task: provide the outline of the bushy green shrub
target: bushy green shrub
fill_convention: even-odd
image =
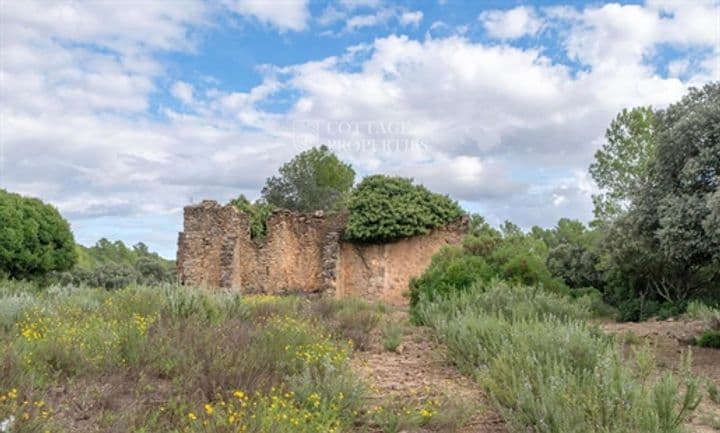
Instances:
[[[478,280],[487,280],[495,276],[496,272],[482,257],[468,254],[461,248],[454,246],[446,246],[433,256],[430,266],[421,276],[412,280],[410,284],[410,307],[417,305],[421,298],[431,300],[445,296],[454,291],[461,291],[469,287]]]
[[[705,330],[701,335],[697,337],[696,341],[698,346],[702,347],[715,348],[720,349],[720,330]]]
[[[0,189],[0,271],[15,279],[35,279],[42,278],[52,271],[62,271],[70,269],[76,263],[75,243],[69,224],[54,207],[38,199],[25,197]]]
[[[344,236],[350,239],[365,242],[386,242],[410,236],[428,233],[431,229],[445,225],[462,217],[464,213],[457,203],[447,196],[433,193],[421,185],[413,185],[412,179],[379,175],[373,175],[364,178],[351,194],[348,204],[349,219]]]

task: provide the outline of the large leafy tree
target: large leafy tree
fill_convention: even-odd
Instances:
[[[654,120],[655,114],[651,107],[638,107],[629,110],[625,109],[617,115],[606,131],[606,143],[595,153],[595,161],[590,167],[589,171],[594,180],[603,192],[593,196],[595,217],[600,221],[612,220],[627,210],[633,190],[637,189],[644,174],[649,160],[653,154],[655,146]]]
[[[657,147],[647,165],[647,171],[633,195],[630,210],[613,227],[613,236],[609,236],[609,242],[615,265],[621,268],[631,268],[629,273],[635,275],[642,290],[649,291],[665,300],[675,302],[697,295],[718,296],[717,289],[720,285],[720,236],[718,230],[720,171],[720,83],[713,83],[699,89],[693,89],[679,102],[658,113],[655,128]]]
[[[302,152],[279,169],[279,175],[268,178],[262,192],[262,198],[264,202],[275,207],[305,212],[310,212],[318,210],[331,210],[340,206],[346,198],[354,182],[355,173],[351,166],[341,161],[325,145]]]
[[[76,261],[76,256],[74,239],[68,223],[53,206],[44,203],[38,199],[25,197],[0,189],[0,271],[13,278],[24,279],[42,278],[52,271],[63,271],[72,268]]]

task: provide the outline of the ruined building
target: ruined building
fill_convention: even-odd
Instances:
[[[179,234],[177,258],[178,277],[181,284],[217,288],[230,288],[246,293],[260,293],[277,294],[322,292],[331,296],[355,296],[397,304],[407,303],[407,298],[402,295],[407,292],[410,279],[421,274],[429,264],[432,256],[443,246],[460,242],[468,227],[466,218],[423,235],[415,236],[384,244],[369,244],[352,242],[341,239],[346,217],[341,215],[301,214],[284,210],[276,210],[267,221],[267,234],[264,240],[251,239],[249,217],[232,206],[222,206],[214,201],[204,201],[200,204],[184,207],[184,231]]]

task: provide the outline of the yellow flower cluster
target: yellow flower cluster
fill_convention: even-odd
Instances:
[[[38,400],[18,399],[18,390],[14,388],[4,393],[0,393],[0,420],[7,419],[13,419],[13,422],[19,424],[32,424],[36,426],[40,423],[49,418],[51,412],[47,409],[44,400]],[[17,431],[25,431],[18,425]]]
[[[320,364],[326,361],[334,365],[338,366],[344,363],[349,357],[351,349],[350,345],[339,345],[335,343],[327,338],[324,338],[319,341],[308,344],[300,345],[295,347],[287,346],[285,351],[294,351],[295,357],[307,364]]]
[[[242,297],[242,302],[246,304],[251,306],[271,304],[275,304],[283,300],[284,298],[280,296],[274,295],[269,295],[259,294],[257,295],[250,295]]]
[[[27,310],[22,319],[16,323],[20,339],[24,362],[29,366],[44,367],[35,363],[35,355],[42,345],[55,345],[78,355],[94,365],[109,362],[125,364],[127,360],[121,358],[121,347],[129,341],[137,341],[145,337],[149,329],[158,319],[158,315],[148,315],[132,314],[125,317],[113,317],[112,303],[106,301],[101,309],[88,312],[79,307],[68,307],[56,310],[49,310],[37,307]]]
[[[222,399],[213,403],[206,403],[201,411],[187,413],[188,424],[184,431],[230,431],[235,432],[260,431],[310,433],[335,433],[339,431],[341,424],[337,401],[344,399],[340,393],[334,401],[327,401],[315,392],[301,401],[294,392],[283,392],[273,388],[268,395],[255,394],[251,397],[241,390],[235,390],[229,400]]]

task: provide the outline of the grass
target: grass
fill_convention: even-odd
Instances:
[[[346,431],[354,426],[365,400],[365,388],[350,372],[348,361],[354,346],[346,338],[357,321],[361,330],[369,327],[366,315],[354,312],[375,311],[352,300],[337,306],[338,322],[331,324],[315,318],[312,310],[298,299],[263,296],[243,298],[231,293],[213,293],[177,287],[133,287],[113,292],[87,289],[55,289],[42,293],[0,291],[0,422],[12,422],[12,432],[70,431],[83,430],[82,422],[100,426],[107,432],[145,431],[192,432],[321,432]],[[64,396],[52,391],[59,387],[68,391]]]
[[[404,326],[398,323],[394,322],[389,322],[384,325],[382,330],[383,346],[385,350],[394,352],[398,350],[402,341],[405,330]]]
[[[699,383],[689,372],[689,367],[679,376],[667,374],[654,381],[648,379],[654,357],[648,352],[639,357],[644,365],[633,369],[623,356],[618,341],[586,323],[589,312],[587,308],[559,295],[550,294],[534,288],[509,286],[502,282],[489,285],[477,285],[467,292],[455,294],[438,301],[420,303],[416,311],[420,321],[432,327],[448,347],[452,359],[459,368],[482,384],[496,404],[512,432],[528,431],[554,433],[586,431],[600,431],[610,433],[633,432],[674,433],[682,431],[682,425],[699,403]]]
[[[261,295],[242,297],[237,294],[179,287],[130,287],[116,291],[56,287],[40,293],[0,282],[0,427],[14,433],[71,432],[98,429],[103,432],[236,433],[314,433],[388,431],[415,426],[431,431],[454,431],[463,419],[462,403],[448,401],[418,403],[400,408],[394,401],[370,408],[365,384],[351,371],[349,361],[353,351],[369,349],[381,323],[388,323],[385,306],[354,299],[333,300]],[[393,324],[382,329],[393,338],[404,329]]]

